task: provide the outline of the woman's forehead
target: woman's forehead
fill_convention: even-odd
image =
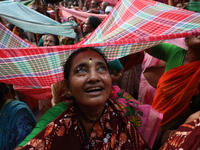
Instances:
[[[97,59],[105,62],[105,61],[102,55],[101,55],[97,52],[92,50],[89,50],[81,52],[75,56],[73,60],[75,61],[73,62],[78,62],[86,60],[86,61],[89,60],[93,60]]]
[[[72,17],[67,18],[70,19],[75,19],[75,18],[71,16]]]
[[[55,40],[55,38],[51,35],[50,35],[45,38],[47,39],[51,39]]]

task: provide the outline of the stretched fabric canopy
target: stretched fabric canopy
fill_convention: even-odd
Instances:
[[[3,45],[4,45],[4,47],[2,46],[1,48],[14,48],[27,47],[31,47],[31,45],[26,42],[19,37],[14,34],[8,29],[0,23],[0,44]]]
[[[35,1],[36,0],[25,0],[27,1],[25,1],[20,2],[28,7],[31,7],[32,5]]]
[[[182,37],[186,37],[200,34],[200,14],[166,5],[161,3],[149,0],[123,0],[118,3],[110,14],[96,30],[92,33],[90,37],[81,42],[74,45],[63,46],[45,47],[15,48],[5,49],[1,49],[0,54],[0,80],[6,83],[25,86],[34,86],[43,87],[48,86],[63,79],[63,74],[62,63],[65,62],[69,55],[78,48],[92,46],[99,47],[108,57],[108,59],[113,59],[125,56],[151,47],[158,44],[164,40]]]
[[[113,59],[117,57],[122,57],[131,53],[140,51],[149,48],[158,44],[164,41],[164,40],[190,36],[200,34],[200,13],[197,13],[174,7],[165,4],[150,0],[124,0],[119,2],[109,15],[97,29],[91,34],[89,38],[84,40],[79,44],[100,43],[113,43],[113,46],[105,47],[104,50],[108,57]]]
[[[69,9],[62,7],[60,7],[61,12],[60,13],[60,14],[62,18],[67,18],[73,15],[74,16],[79,19],[83,21],[85,21],[86,18],[90,16],[95,16],[101,19],[102,20],[103,20],[108,16],[105,14],[99,14],[89,13],[78,10],[73,9]]]
[[[13,24],[27,31],[30,31],[34,33],[38,33],[42,34],[49,33],[57,35],[65,36],[71,38],[75,38],[76,35],[74,31],[71,27],[73,26],[77,26],[75,22],[68,22],[60,23],[28,7],[24,5],[19,2],[15,2],[5,1],[4,2],[0,2],[0,16]]]

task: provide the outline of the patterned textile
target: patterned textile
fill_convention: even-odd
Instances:
[[[87,138],[87,132],[85,128],[78,118],[77,114],[76,103],[75,103],[65,111],[58,117],[53,121],[43,130],[37,135],[26,145],[22,149],[22,150],[34,148],[37,149],[56,149],[59,147],[60,150],[73,149],[79,150],[80,149],[91,150],[95,150],[99,149],[103,150],[114,149],[132,149],[137,150],[150,149],[142,137],[135,128],[130,122],[125,115],[122,109],[116,103],[114,100],[109,99],[106,104],[105,110],[100,119],[96,122],[89,135]]]
[[[30,31],[34,33],[38,33],[42,34],[49,33],[57,35],[66,36],[70,38],[75,38],[76,35],[74,31],[71,27],[76,25],[76,23],[74,22],[70,22],[60,23],[36,11],[24,5],[19,2],[3,1],[4,2],[0,2],[0,17],[4,18],[4,19],[22,29],[26,31]]]
[[[110,98],[114,100],[121,108],[130,121],[135,127],[142,136],[149,146],[152,147],[154,143],[156,137],[161,123],[162,118],[162,114],[154,110],[150,105],[146,105],[142,104],[136,100],[129,94],[124,91],[117,86],[112,86]],[[64,90],[64,82],[62,81],[55,85],[52,92],[55,92],[54,96],[57,96],[54,99],[57,103],[65,101],[68,104],[70,100],[71,102],[71,98],[68,94],[67,90]],[[60,93],[60,95],[57,94]],[[57,90],[56,92],[54,91]]]
[[[50,99],[52,98],[50,86],[36,87],[38,86],[21,86],[17,85],[19,86],[14,86],[14,89],[20,91],[21,93],[28,94],[28,96],[34,98],[34,99],[38,99],[38,100],[40,99],[45,100],[50,98]],[[29,92],[30,91],[32,92]]]
[[[165,129],[169,129],[173,127],[182,121],[182,119],[187,119],[188,116],[183,116],[186,115],[189,108],[192,96],[195,95],[199,94],[200,74],[200,61],[197,61],[187,64],[171,69],[164,74],[163,74],[158,83],[156,93],[152,106],[154,109],[161,113],[163,113],[163,118],[161,126]],[[182,118],[182,117],[186,117],[186,118]]]
[[[22,39],[16,35],[4,26],[1,23],[0,26],[0,47],[3,48],[17,48],[28,47],[32,47],[35,46],[30,43],[30,44],[26,42]],[[37,102],[39,102],[36,100],[43,98],[44,95],[46,100],[49,94],[51,98],[50,92],[50,89],[48,88],[49,89],[42,88],[42,92],[40,88],[40,92],[37,87],[32,87],[32,88],[24,86],[14,86],[14,89],[23,93],[26,94],[26,101],[29,106],[31,109],[32,110],[37,106],[38,106]],[[34,103],[33,101],[30,97],[34,98]],[[48,90],[48,93],[42,94],[41,93],[47,92]],[[19,92],[18,95],[19,97]],[[27,96],[28,93],[28,98]]]
[[[62,63],[65,62],[69,55],[78,48],[92,46],[99,47],[104,52],[108,59],[115,59],[149,48],[158,44],[167,39],[172,39],[180,37],[186,37],[200,34],[200,15],[197,13],[173,7],[157,2],[149,0],[122,0],[115,6],[113,10],[97,29],[86,39],[75,45],[64,46],[46,47],[19,48],[7,49],[1,49],[0,54],[0,80],[5,83],[25,86],[37,86],[41,87],[48,86],[59,81],[63,80],[63,74]]]
[[[200,17],[200,14],[188,11],[167,5],[157,2],[149,0],[125,0],[117,4],[114,9],[98,28],[91,34],[89,38],[79,43],[81,44],[98,43],[103,43],[107,44],[114,43],[117,45],[115,47],[114,45],[104,48],[104,50],[110,58],[115,56],[120,57],[135,52],[140,51],[158,44],[162,42],[167,39],[171,39],[175,38],[191,36],[191,34],[200,34],[200,30],[197,19]],[[189,26],[192,25],[193,27]]]
[[[34,118],[33,114],[30,110],[28,106],[24,103],[16,100],[8,100],[7,102],[1,110],[0,108],[0,140],[1,150],[13,150],[32,130],[35,126],[36,122]]]
[[[26,42],[19,37],[14,34],[8,29],[3,25],[0,22],[0,44],[5,46],[0,48],[18,48],[27,47],[31,47],[31,45]]]
[[[197,119],[189,123],[181,125],[172,135],[168,141],[159,149],[162,150],[178,150],[176,149],[183,150],[199,150],[200,148],[200,118]]]
[[[0,43],[0,48],[8,48],[6,46]]]
[[[152,109],[151,105],[148,105],[142,104],[136,100],[129,94],[122,90],[117,86],[112,86],[111,99],[113,99],[121,108],[130,121],[135,127],[149,145],[151,148],[153,145],[155,140],[163,117],[161,113],[159,113],[153,109]]]
[[[101,19],[102,20],[104,20],[107,16],[108,15],[97,14],[85,12],[78,10],[73,9],[69,9],[62,7],[60,7],[61,13],[60,11],[60,16],[63,18],[67,18],[71,16],[74,16],[82,21],[85,21],[86,18],[90,16],[95,16]]]
[[[140,77],[139,91],[138,100],[139,101],[145,104],[149,104],[151,105],[153,101],[154,95],[155,97],[156,89],[152,86],[151,86],[143,74],[146,69],[147,68],[151,67],[159,63],[160,60],[152,56],[147,53],[146,52],[144,59],[142,63],[142,67],[143,71]],[[182,49],[187,49],[186,45],[185,44],[185,38],[176,38],[178,39],[174,39],[165,41],[165,43],[170,43],[178,46],[184,48]]]
[[[138,101],[140,101],[140,102],[145,104],[149,104],[151,105],[153,101],[153,97],[154,99],[156,89],[152,86],[149,83],[145,77],[144,74],[143,74],[146,69],[146,68],[154,66],[158,64],[160,60],[152,56],[147,53],[146,53],[143,60],[142,64],[142,68],[143,70],[140,77],[139,92],[138,97]]]

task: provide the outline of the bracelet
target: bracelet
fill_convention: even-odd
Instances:
[[[172,130],[169,135],[169,139],[171,137],[174,132],[176,132],[176,130]]]

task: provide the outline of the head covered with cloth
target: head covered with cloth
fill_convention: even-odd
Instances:
[[[46,149],[44,148],[55,149],[59,147],[59,149],[126,149],[149,149],[149,146],[137,129],[142,124],[133,125],[133,117],[141,119],[136,115],[147,116],[150,114],[155,115],[156,113],[159,117],[160,114],[156,112],[153,114],[154,110],[151,110],[151,106],[145,107],[145,111],[149,109],[151,112],[143,112],[135,109],[141,105],[130,96],[118,88],[112,86],[112,80],[109,71],[108,65],[105,56],[98,49],[90,47],[81,48],[71,54],[64,66],[64,76],[66,85],[68,89],[68,94],[72,99],[67,101],[69,107],[59,116],[54,120],[43,130],[24,146],[22,149],[39,148]],[[130,114],[134,112],[135,114]]]

